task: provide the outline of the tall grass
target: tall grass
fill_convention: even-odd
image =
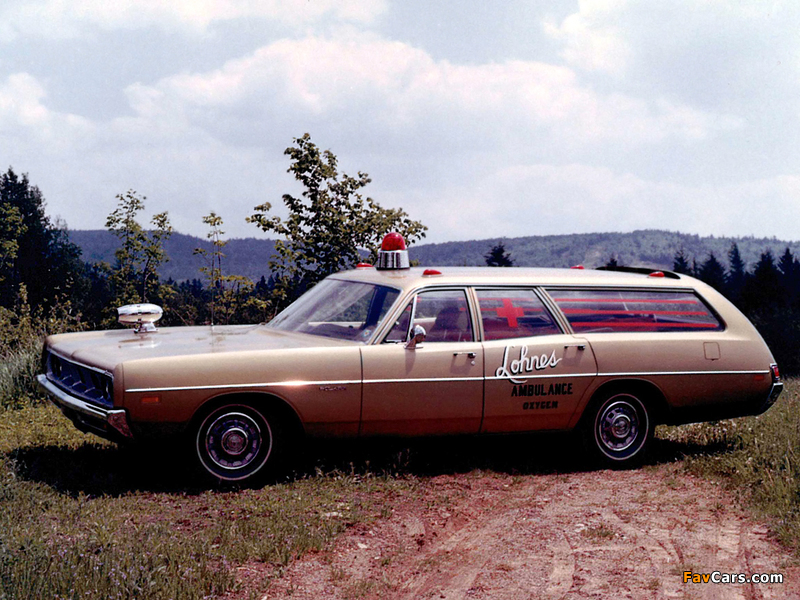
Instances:
[[[722,479],[735,491],[771,520],[775,531],[783,543],[800,553],[800,380],[794,379],[786,382],[786,388],[775,406],[761,416],[663,429],[660,435],[667,439],[692,445],[696,449],[706,447],[709,452],[696,452],[686,458],[685,467],[693,473]]]
[[[27,301],[27,295],[23,285],[15,309],[0,307],[0,410],[21,408],[42,400],[37,388],[35,377],[40,368],[41,349],[44,337],[50,333],[68,331],[76,331],[83,328],[78,315],[73,314],[72,305],[67,301],[59,302],[45,312],[40,310],[32,310]]]

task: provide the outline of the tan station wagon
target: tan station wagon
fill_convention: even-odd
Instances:
[[[682,423],[758,414],[772,406],[783,387],[773,356],[752,324],[724,296],[692,277],[644,269],[608,270],[500,268],[409,268],[403,239],[391,233],[384,242],[377,266],[365,265],[326,278],[266,325],[154,328],[161,309],[150,304],[121,307],[119,320],[137,325],[136,329],[51,335],[46,341],[40,384],[79,429],[117,440],[183,436],[204,473],[223,481],[244,481],[267,472],[286,457],[286,449],[303,437],[409,436],[579,430],[595,456],[611,464],[633,464],[642,458],[657,423]]]

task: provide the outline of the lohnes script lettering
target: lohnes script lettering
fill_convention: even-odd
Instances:
[[[495,376],[509,379],[512,383],[519,384],[525,382],[525,379],[515,379],[514,376],[519,376],[525,373],[556,367],[562,359],[555,356],[555,350],[548,356],[547,354],[528,356],[528,350],[527,346],[520,347],[519,359],[509,361],[509,351],[515,346],[507,346],[504,352],[502,365],[496,371]]]

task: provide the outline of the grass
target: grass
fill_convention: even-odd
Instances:
[[[779,539],[800,555],[800,380],[787,380],[783,394],[772,408],[760,416],[660,429],[658,435],[662,440],[680,444],[690,450],[684,461],[685,468],[696,475],[720,479],[760,513],[770,520]]]
[[[444,473],[466,473],[469,478],[500,472],[512,475],[512,483],[540,473],[566,473],[587,468],[577,443],[567,436],[430,440],[380,448],[364,457],[346,446],[289,478],[258,490],[216,491],[200,488],[182,466],[170,460],[166,449],[141,450],[119,447],[78,432],[55,408],[30,395],[22,379],[9,380],[0,404],[0,599],[71,599],[254,598],[293,561],[307,553],[323,552],[346,528],[392,516],[393,508],[406,499],[418,499],[420,506],[449,508],[454,495],[468,492],[453,489],[432,493],[426,478]],[[777,405],[760,417],[659,429],[654,464],[678,460],[692,473],[723,480],[771,520],[782,542],[800,552],[800,381],[790,381]],[[38,351],[32,351],[16,366],[0,361],[0,389],[7,374],[35,371]],[[341,582],[348,596],[356,598],[375,592],[364,581]],[[599,541],[613,535],[613,530],[602,526],[585,534]],[[680,485],[676,480],[665,480],[667,486]]]
[[[217,597],[242,591],[262,591],[284,566],[304,553],[321,551],[346,527],[380,518],[386,497],[414,494],[418,483],[412,478],[398,478],[336,470],[305,475],[258,490],[214,491],[193,488],[193,482],[162,458],[114,446],[79,433],[53,407],[39,406],[0,412],[0,599],[145,599]]]

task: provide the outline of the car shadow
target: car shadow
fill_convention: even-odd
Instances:
[[[341,473],[357,475],[430,477],[472,472],[480,470],[514,475],[526,475],[583,472],[608,468],[591,462],[580,441],[574,434],[541,433],[497,436],[461,436],[415,439],[389,439],[306,442],[289,467],[266,484]],[[75,496],[122,495],[135,492],[198,494],[212,487],[190,466],[192,462],[173,445],[151,446],[119,446],[103,444],[86,444],[75,448],[48,446],[22,448],[7,454],[17,478],[42,483],[61,493]],[[720,453],[728,449],[723,445],[688,444],[656,438],[645,465],[672,463],[694,455]]]
[[[206,489],[187,467],[186,460],[177,460],[167,447],[161,448],[99,444],[87,444],[74,448],[59,446],[41,446],[21,448],[7,454],[6,459],[10,461],[17,478],[42,483],[61,493],[73,496],[83,495],[94,496],[104,495],[115,496],[136,492],[199,493]]]

